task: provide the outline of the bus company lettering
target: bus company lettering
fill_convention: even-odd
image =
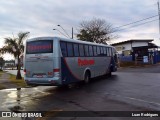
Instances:
[[[87,59],[81,60],[83,59],[78,58],[78,66],[93,65],[95,64],[95,61],[93,60],[85,60]]]
[[[51,49],[51,45],[30,45],[26,47],[28,48],[26,49],[33,50],[46,49]]]

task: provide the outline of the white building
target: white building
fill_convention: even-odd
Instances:
[[[133,48],[136,47],[140,47],[149,46],[153,40],[154,39],[132,39],[130,40],[124,41],[112,44],[112,46],[114,46],[117,50],[117,51],[119,54],[123,54],[125,56],[132,54],[130,53],[133,52]]]
[[[9,60],[11,61],[5,61],[5,62],[4,66],[7,67],[14,67],[15,65],[15,61],[13,60]]]

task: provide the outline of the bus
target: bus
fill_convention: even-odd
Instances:
[[[96,77],[106,75],[110,76],[112,72],[118,71],[117,70],[117,54],[116,50],[113,46],[83,41],[79,40],[69,39],[57,37],[37,37],[30,39],[26,40],[24,52],[24,78],[25,82],[29,85],[51,85],[56,86],[67,85],[78,82],[83,81],[87,83],[91,80],[89,79]]]

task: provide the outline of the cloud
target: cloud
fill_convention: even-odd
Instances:
[[[146,0],[108,0],[94,0],[90,1],[84,0],[77,1],[73,0],[44,0],[5,0],[0,0],[0,19],[1,17],[0,24],[1,38],[5,36],[11,36],[13,31],[14,34],[16,34],[20,31],[30,31],[31,37],[38,36],[51,36],[55,35],[64,36],[56,31],[51,30],[54,28],[61,30],[63,30],[56,25],[60,24],[70,35],[72,26],[76,34],[76,29],[78,28],[79,24],[82,20],[86,20],[91,19],[94,17],[104,19],[113,25],[113,27],[121,26],[121,25],[129,23],[149,17],[157,14],[157,8],[156,1]],[[134,28],[133,32],[129,29],[124,30],[126,31],[117,32],[121,37],[125,36],[125,39],[136,36],[143,37],[150,35],[152,38],[154,34],[159,32],[152,29],[150,30],[149,26],[157,29],[157,21],[156,24],[146,25]],[[149,29],[149,33],[143,33],[143,29]]]
[[[158,14],[157,7],[157,1],[147,0],[91,0],[78,0],[80,1],[72,0],[32,0],[0,0],[0,30],[1,31],[0,36],[0,48],[3,44],[3,38],[8,37],[12,37],[12,34],[16,35],[19,31],[30,31],[30,37],[43,36],[60,36],[65,37],[57,31],[53,31],[54,28],[58,29],[62,32],[62,29],[56,25],[60,24],[67,32],[67,33],[71,35],[71,28],[74,27],[74,33],[76,33],[79,26],[79,23],[83,20],[89,20],[94,17],[104,19],[115,27],[130,23],[139,20]],[[120,40],[118,41],[139,38],[152,38],[156,39],[159,37],[158,24],[158,20],[141,26],[132,28],[117,32],[116,34],[122,37],[116,40]]]

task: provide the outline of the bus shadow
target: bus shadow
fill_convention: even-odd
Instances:
[[[68,91],[68,93],[71,89],[71,91],[76,90],[80,90],[90,87],[95,87],[93,86],[101,87],[101,85],[102,85],[106,84],[105,85],[113,83],[117,81],[118,81],[118,77],[117,75],[113,75],[110,77],[102,76],[91,79],[89,83],[85,84],[84,81],[78,82],[79,83],[74,83],[69,85],[61,86],[59,86],[55,89],[56,88],[52,89],[48,89],[47,92],[51,92],[52,93],[56,91],[57,93],[61,92],[65,92]]]

